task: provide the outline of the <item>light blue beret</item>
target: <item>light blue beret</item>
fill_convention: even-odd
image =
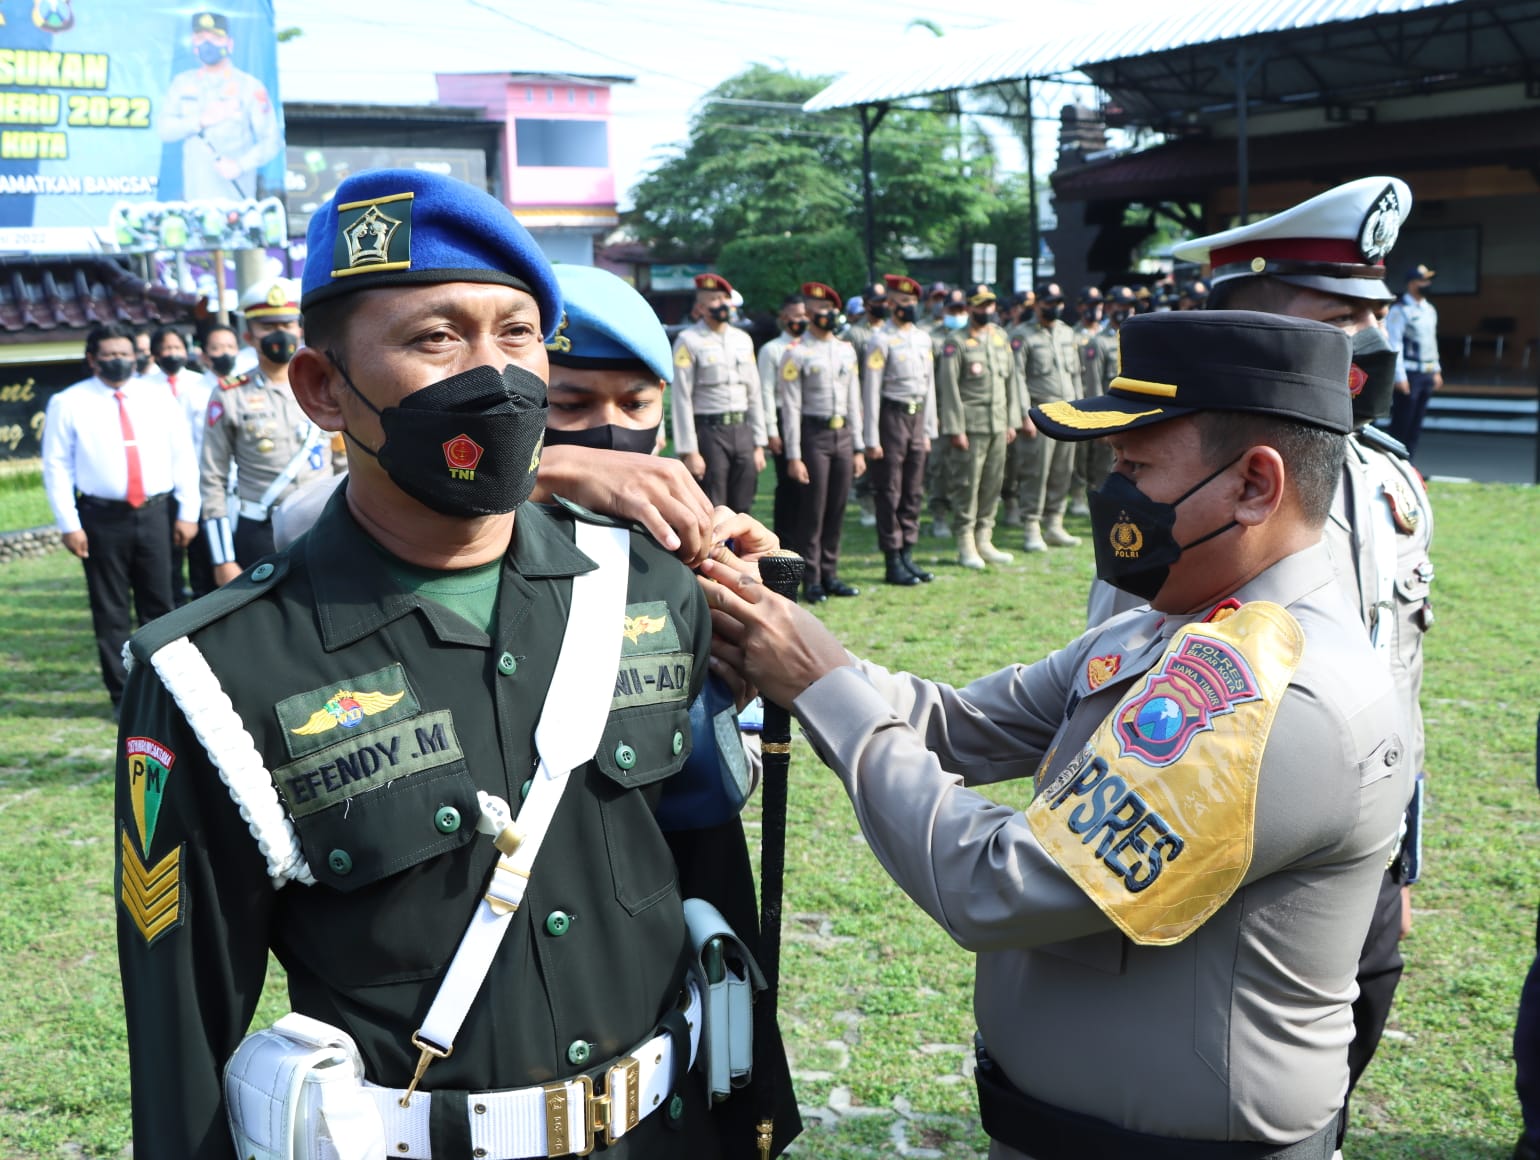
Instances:
[[[380,169],[353,174],[340,183],[333,197],[316,211],[309,224],[301,303],[302,310],[352,291],[388,286],[460,282],[494,283],[512,286],[532,294],[540,309],[542,333],[552,336],[562,317],[561,294],[550,264],[529,233],[503,204],[485,192],[459,180],[413,169]]]
[[[638,291],[618,276],[598,268],[565,264],[555,267],[555,274],[566,309],[566,325],[548,345],[550,363],[575,368],[607,369],[642,364],[663,381],[673,380],[672,348],[665,331],[652,308]]]

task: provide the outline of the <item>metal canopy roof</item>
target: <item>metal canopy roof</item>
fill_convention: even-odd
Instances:
[[[1222,0],[1193,12],[1111,28],[1094,28],[1053,40],[1041,40],[1041,21],[986,29],[931,44],[902,62],[886,61],[882,69],[847,74],[804,104],[807,113],[874,104],[1025,79],[1084,78],[1100,86],[1139,123],[1155,124],[1235,110],[1234,55],[1215,52],[1216,44],[1245,42],[1256,68],[1248,87],[1253,106],[1332,103],[1407,90],[1495,83],[1526,76],[1527,62],[1540,59],[1540,0],[1282,0],[1266,4]]]

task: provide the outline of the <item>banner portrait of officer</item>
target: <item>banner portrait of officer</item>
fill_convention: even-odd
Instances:
[[[257,197],[263,181],[262,169],[282,153],[283,135],[276,104],[264,81],[232,64],[237,44],[226,15],[202,10],[191,18],[191,49],[199,64],[174,76],[158,109],[157,132],[168,148],[181,144],[182,196],[188,200],[225,200]]]

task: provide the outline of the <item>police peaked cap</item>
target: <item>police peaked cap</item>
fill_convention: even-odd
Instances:
[[[1351,298],[1390,301],[1397,296],[1384,284],[1385,261],[1412,206],[1412,195],[1405,181],[1390,176],[1372,176],[1345,183],[1263,220],[1178,244],[1172,252],[1178,259],[1211,264],[1211,283],[1215,286],[1237,277],[1271,276],[1288,283]]]
[[[304,269],[302,307],[307,309],[351,292],[384,287],[463,282],[504,284],[529,293],[539,305],[542,334],[553,337],[562,318],[561,293],[551,266],[531,236],[503,204],[482,190],[456,179],[413,169],[361,171],[342,180],[334,195],[312,216],[307,233],[307,261]]]
[[[192,18],[192,29],[193,33],[204,32],[221,32],[228,35],[228,22],[226,17],[220,13],[209,11],[201,11],[194,14]]]
[[[1034,423],[1050,436],[1067,441],[1082,441],[1148,426],[1201,411],[1232,411],[1267,414],[1344,434],[1353,429],[1350,389],[1351,341],[1342,329],[1311,320],[1247,311],[1182,311],[1132,316],[1119,329],[1119,369],[1104,395],[1071,401],[1050,402],[1029,409]]]
[[[673,376],[672,348],[666,333],[649,303],[630,285],[612,273],[592,267],[561,264],[555,267],[555,274],[565,306],[565,324],[547,343],[550,364],[582,369],[626,369],[641,365],[657,379],[670,380]]]
[[[257,321],[263,322],[292,320],[300,318],[300,284],[292,279],[279,277],[261,280],[251,285],[240,297],[238,310],[248,322]]]

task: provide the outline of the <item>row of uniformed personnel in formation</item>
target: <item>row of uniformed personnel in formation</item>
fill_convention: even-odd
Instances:
[[[119,949],[128,1020],[137,1153],[200,1158],[238,1155],[474,1157],[778,1155],[801,1127],[778,1032],[759,1026],[751,1047],[710,1011],[731,978],[752,985],[747,955],[724,975],[685,896],[711,903],[751,952],[761,947],[741,809],[750,783],[733,722],[750,686],[794,712],[814,752],[840,779],[876,857],[918,905],[977,958],[978,1100],[994,1157],[1054,1160],[1130,1156],[1324,1160],[1341,1144],[1347,1096],[1377,1044],[1400,971],[1406,885],[1416,875],[1422,635],[1431,625],[1430,513],[1420,479],[1372,422],[1388,411],[1397,358],[1375,323],[1386,256],[1412,200],[1402,181],[1371,177],[1186,248],[1214,268],[1212,310],[1133,317],[1113,294],[1119,360],[1093,393],[1056,287],[1041,288],[1024,334],[1001,329],[986,286],[963,292],[936,338],[917,325],[921,287],[899,275],[869,289],[853,342],[836,336],[837,295],[809,282],[771,366],[772,407],[719,275],[701,279],[702,319],[672,346],[641,297],[608,274],[551,267],[504,206],[453,181],[412,170],[354,174],[312,221],[302,295],[306,341],[291,357],[290,390],[310,422],[356,449],[346,481],[303,515],[299,538],[133,638],[117,765]],[[947,437],[958,544],[985,559],[1009,444],[1041,447],[1015,496],[1028,534],[1063,537],[1060,448],[1105,447],[1112,460],[1084,466],[1098,582],[1090,630],[1063,649],[954,689],[853,658],[808,611],[767,591],[756,562],[776,538],[705,499],[690,477],[741,509],[770,442],[773,410],[790,495],[826,491],[794,524],[822,592],[839,592],[830,494],[869,462],[890,581],[912,585],[926,450]],[[246,1038],[272,950],[286,966],[295,1019]],[[322,1096],[261,1054],[284,1043],[308,1060],[336,1059]],[[1108,1069],[1104,1047],[1136,1026],[1161,1065]],[[978,791],[1007,778],[1034,778],[1033,804],[1016,812]],[[584,608],[615,580],[620,641]],[[680,464],[657,456],[670,379]],[[107,401],[118,369],[96,366]]]

